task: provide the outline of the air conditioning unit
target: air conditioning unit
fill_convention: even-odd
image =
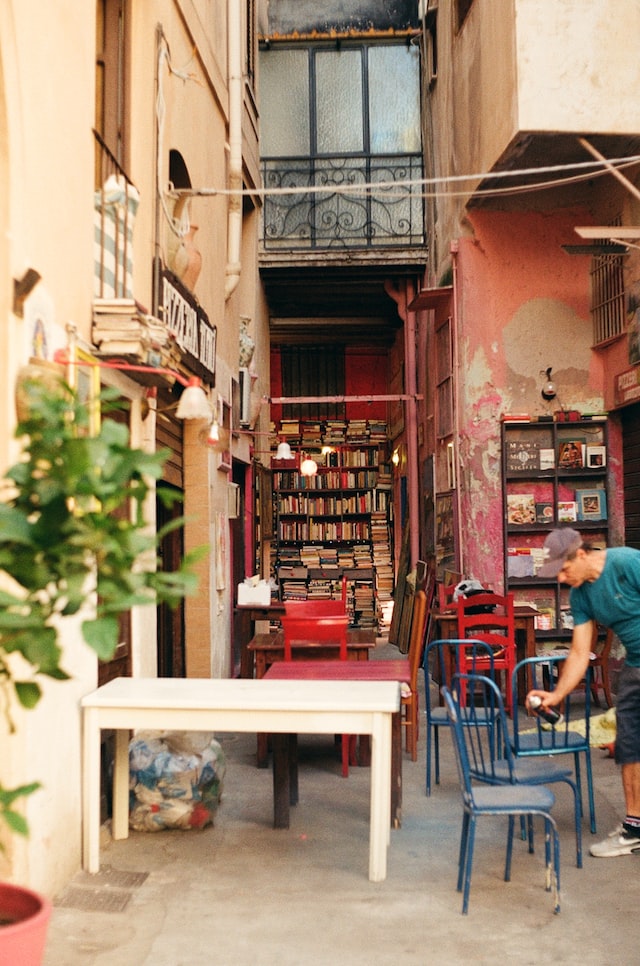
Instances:
[[[240,425],[245,427],[250,425],[250,402],[251,380],[248,368],[242,367],[239,370],[240,407]]]

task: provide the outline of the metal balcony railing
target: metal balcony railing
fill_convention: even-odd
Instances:
[[[99,298],[122,298],[133,299],[133,230],[140,194],[98,133],[94,130],[95,148],[94,237],[94,297]]]
[[[421,247],[424,243],[424,210],[421,184],[417,183],[423,176],[422,156],[418,154],[376,155],[346,158],[342,156],[316,158],[284,157],[263,159],[263,183],[267,192],[263,212],[263,246],[265,250],[368,249],[396,247]]]

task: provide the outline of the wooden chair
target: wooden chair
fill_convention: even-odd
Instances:
[[[292,661],[292,646],[297,642],[302,644],[323,646],[334,644],[339,647],[339,660],[347,660],[347,633],[349,618],[346,614],[315,616],[307,613],[303,616],[291,616],[286,610],[281,619],[284,638],[284,660]],[[342,775],[347,778],[350,763],[355,763],[355,736],[342,735]]]
[[[511,694],[511,679],[516,663],[516,648],[514,602],[513,592],[503,596],[490,592],[459,599],[456,604],[457,612],[458,638],[472,638],[488,644],[493,649],[493,672],[503,672],[504,680],[503,692],[507,711],[513,713]],[[486,672],[476,663],[476,672],[481,674]]]
[[[285,601],[285,616],[298,619],[305,619],[308,617],[319,617],[342,616],[346,614],[346,600],[341,599],[329,599],[298,601]]]
[[[292,660],[292,645],[296,642],[307,645],[329,645],[334,644],[339,647],[339,660],[347,660],[347,641],[348,617],[345,613],[330,615],[315,615],[307,613],[303,616],[292,616],[286,612],[281,619],[284,638],[284,659],[288,661]]]
[[[429,604],[428,596],[426,590],[419,590],[414,594],[413,605],[413,612],[408,655],[410,672],[410,682],[403,682],[401,706],[402,718],[402,724],[405,729],[405,746],[413,761],[417,761],[417,745],[419,730],[419,710],[418,675],[421,664],[425,641]]]
[[[613,707],[613,701],[610,686],[609,668],[610,654],[614,636],[611,630],[607,630],[605,636],[601,638],[602,629],[595,626],[591,648],[590,667],[592,672],[591,677],[591,690],[594,701],[599,704],[598,692],[603,691],[608,708]]]
[[[454,583],[446,584],[442,582],[438,582],[437,588],[438,592],[438,610],[442,613],[455,610],[456,604],[453,600],[453,594],[459,580]]]

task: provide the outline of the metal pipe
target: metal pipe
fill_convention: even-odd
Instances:
[[[227,262],[225,270],[225,302],[229,299],[239,284],[241,271],[242,213],[242,109],[241,4],[236,0],[228,0],[228,50],[229,72],[228,84],[229,96],[229,186],[232,192],[229,197],[227,236]]]
[[[419,555],[419,466],[416,394],[416,313],[405,307],[405,388],[408,390],[408,397],[405,401],[405,407],[407,427],[406,434],[407,453],[408,499],[410,534],[410,557],[412,570],[416,565]],[[405,306],[413,300],[415,289],[412,280],[408,278],[405,289]]]

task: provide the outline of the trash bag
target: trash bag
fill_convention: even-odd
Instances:
[[[220,801],[226,764],[223,750],[212,734],[199,732],[140,732],[129,743],[130,803],[129,825],[135,831],[159,831],[165,829],[182,829],[203,828],[212,823]]]

